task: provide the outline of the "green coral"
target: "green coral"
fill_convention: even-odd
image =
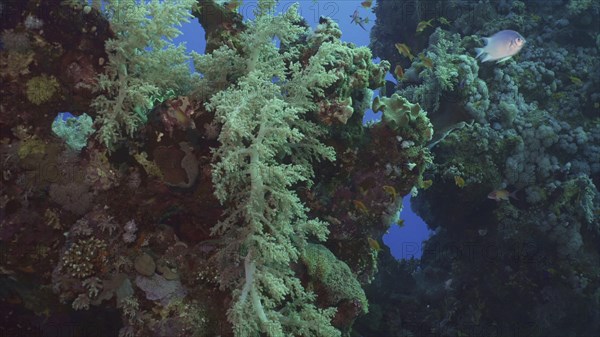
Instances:
[[[328,249],[324,246],[319,244],[308,244],[302,257],[302,259],[308,270],[309,275],[323,284],[327,291],[328,300],[335,304],[345,300],[351,301],[356,300],[360,302],[363,313],[368,312],[368,302],[365,294],[359,283],[346,263],[337,259],[335,255]]]
[[[571,212],[576,214],[582,221],[584,223],[588,225],[590,230],[600,232],[600,227],[597,222],[594,224],[594,199],[596,196],[596,188],[592,180],[588,177],[584,175],[580,175],[567,181],[562,184],[562,193],[558,198],[549,208],[552,212],[558,216],[566,212],[567,208]]]
[[[406,71],[406,76],[413,82],[421,82],[417,85],[411,85],[401,89],[399,93],[411,101],[420,103],[422,107],[432,115],[437,113],[442,119],[447,119],[452,109],[467,115],[479,122],[483,121],[490,103],[488,88],[484,81],[478,78],[479,66],[476,59],[468,55],[468,52],[463,45],[472,38],[468,37],[461,39],[460,34],[452,34],[439,28],[430,36],[430,45],[420,58],[415,58],[411,68]],[[423,60],[430,59],[432,65],[428,66]],[[459,108],[462,102],[465,108]],[[460,121],[453,120],[450,124]],[[438,129],[438,124],[434,123]],[[442,100],[445,95],[446,99]]]
[[[390,97],[378,97],[373,101],[372,108],[373,112],[383,111],[382,120],[393,129],[397,131],[404,129],[410,129],[413,137],[420,143],[425,143],[431,140],[433,135],[433,127],[429,120],[425,111],[421,109],[420,105],[411,103],[405,98],[395,93]]]
[[[359,60],[364,52],[343,44],[334,36],[322,37],[308,54],[304,38],[311,35],[297,14],[297,6],[293,7],[280,16],[258,15],[233,45],[243,46],[240,51],[224,46],[217,52],[230,58],[243,60],[244,67],[237,68],[237,82],[212,97],[206,107],[215,113],[215,119],[222,125],[219,137],[220,147],[214,151],[212,176],[217,198],[227,207],[225,218],[212,229],[213,235],[219,235],[224,246],[214,255],[215,262],[221,270],[220,279],[221,287],[233,289],[233,303],[227,315],[237,336],[261,335],[276,336],[339,336],[340,332],[330,324],[336,308],[319,309],[315,304],[315,295],[304,287],[289,265],[305,254],[309,237],[325,241],[328,231],[325,222],[310,218],[296,191],[297,186],[310,185],[315,161],[334,159],[334,151],[319,140],[326,131],[310,121],[320,108],[318,102],[339,98],[344,92],[333,93],[347,74],[331,65],[342,55],[351,62]],[[343,268],[341,262],[336,262],[333,273],[322,275],[330,282],[338,272],[352,279],[353,275]],[[356,281],[347,280],[347,284],[353,284],[357,298],[366,305],[366,300]],[[206,62],[199,58],[200,72],[204,73],[203,65],[212,64],[211,59]],[[278,49],[272,42],[274,36],[282,42]],[[206,69],[212,79],[218,77],[214,70]],[[224,72],[233,70],[225,67]]]
[[[43,75],[34,77],[26,83],[26,94],[29,101],[37,105],[44,103],[51,99],[57,92],[60,86],[58,82],[54,76],[49,76],[43,73]]]
[[[568,4],[567,5],[567,9],[569,13],[573,15],[577,15],[589,9],[595,2],[591,0],[570,0]],[[597,6],[597,3],[594,5]]]
[[[95,130],[93,127],[93,121],[91,117],[84,113],[80,116],[76,117],[71,117],[64,119],[61,112],[52,124],[52,130],[56,135],[64,140],[68,147],[76,151],[79,151],[87,145],[88,138]]]
[[[111,28],[115,33],[116,38],[107,40],[105,46],[109,58],[105,71],[98,79],[98,90],[105,94],[95,98],[91,105],[97,110],[99,127],[98,138],[112,151],[117,141],[122,137],[123,129],[128,136],[132,136],[147,119],[148,113],[155,105],[169,97],[189,93],[195,78],[189,74],[188,64],[189,58],[186,54],[184,45],[175,46],[171,41],[181,33],[175,26],[189,21],[191,7],[197,1],[191,0],[163,1],[156,0],[139,2],[132,0],[120,1],[112,0],[106,2],[106,10],[111,20]]]

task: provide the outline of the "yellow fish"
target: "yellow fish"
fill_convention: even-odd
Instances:
[[[358,200],[353,200],[354,207],[358,209],[360,211],[365,214],[368,214],[368,210],[364,203],[362,201]]]
[[[425,67],[432,69],[433,67],[433,63],[432,59],[431,59],[427,57],[422,53],[420,55],[419,53],[419,58]]]
[[[396,189],[393,186],[385,185],[384,184],[383,188],[385,192],[389,194],[395,199],[397,198],[397,193]]]
[[[440,23],[441,24],[446,25],[450,25],[450,21],[448,20],[444,17],[439,17],[438,20]]]
[[[416,33],[420,33],[424,31],[427,27],[433,27],[431,24],[431,22],[435,19],[429,19],[431,20],[423,21],[419,22],[416,29]]]
[[[574,76],[570,76],[569,78],[573,84],[581,86],[583,83],[583,81],[578,77]]]
[[[405,224],[404,219],[399,219],[396,223],[396,225],[400,228],[404,227]]]
[[[433,182],[431,179],[427,179],[429,180],[424,180],[420,185],[421,188],[423,189],[427,189],[432,186]]]
[[[405,44],[401,43],[397,43],[396,42],[395,47],[401,55],[402,55],[408,58],[412,61],[414,58],[414,57],[411,52],[409,47]]]
[[[456,185],[461,188],[463,188],[465,186],[465,182],[463,178],[459,176],[454,176],[454,180]]]
[[[370,247],[374,250],[379,251],[381,250],[381,247],[378,241],[373,239],[374,238],[368,237],[367,239]]]

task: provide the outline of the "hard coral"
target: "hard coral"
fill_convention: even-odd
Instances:
[[[34,77],[29,80],[26,85],[26,94],[29,101],[37,105],[44,103],[51,99],[57,92],[60,86],[58,82],[54,76],[49,76],[43,73],[43,75]]]
[[[91,238],[81,239],[73,243],[71,247],[64,253],[61,262],[63,269],[73,277],[83,279],[93,275],[99,271],[108,261],[106,260],[107,252],[107,246],[105,242],[99,239],[91,237]]]
[[[324,299],[331,305],[336,305],[343,301],[357,301],[361,304],[358,314],[368,312],[368,301],[360,284],[354,277],[349,267],[342,261],[338,260],[332,252],[322,245],[318,244],[308,244],[302,257],[302,261],[306,266],[308,270],[308,274],[316,285],[323,293]]]

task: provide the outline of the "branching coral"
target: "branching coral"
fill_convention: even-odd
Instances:
[[[323,159],[334,160],[334,151],[318,140],[323,134],[322,129],[310,121],[310,114],[318,114],[320,106],[314,102],[349,97],[355,76],[348,76],[337,68],[336,64],[359,64],[364,51],[345,46],[334,36],[315,41],[315,49],[305,62],[301,61],[306,52],[299,41],[309,33],[305,27],[298,24],[301,20],[295,6],[281,16],[260,15],[240,37],[239,45],[245,47],[240,51],[245,57],[245,67],[236,84],[214,95],[207,106],[222,125],[219,141],[222,145],[214,151],[213,180],[216,195],[227,208],[225,219],[213,228],[213,235],[221,235],[225,244],[214,257],[222,270],[220,280],[222,287],[234,288],[234,302],[228,315],[237,336],[245,336],[262,332],[270,336],[296,335],[311,336],[336,336],[340,333],[329,323],[335,309],[318,309],[314,303],[315,295],[305,289],[289,266],[302,255],[310,235],[323,241],[328,233],[325,222],[308,218],[305,207],[294,190],[295,185],[310,184],[313,163]],[[349,89],[330,94],[335,83],[348,83],[340,87]],[[281,49],[274,46],[272,42],[273,36],[281,41]],[[222,48],[218,52],[233,58],[233,53]],[[368,70],[362,80],[368,82],[371,75]]]
[[[170,41],[181,33],[174,26],[188,21],[193,0],[184,0],[161,2],[156,0],[138,3],[131,0],[127,1],[107,1],[107,11],[111,20],[111,25],[116,37],[105,42],[109,57],[105,72],[98,77],[98,90],[104,94],[96,97],[92,103],[98,114],[97,121],[100,125],[97,137],[112,151],[124,130],[131,137],[139,127],[147,121],[147,115],[157,101],[189,91],[192,79],[189,73],[184,46],[175,47]]]

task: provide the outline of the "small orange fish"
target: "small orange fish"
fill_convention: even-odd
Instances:
[[[22,304],[22,299],[17,295],[13,295],[9,297],[4,299],[8,304],[17,305]]]
[[[368,214],[368,210],[364,203],[362,201],[358,200],[353,200],[354,207],[358,209],[360,211],[365,214]]]
[[[402,55],[408,58],[412,61],[414,58],[414,57],[411,52],[409,47],[405,44],[401,43],[397,43],[396,42],[395,47],[401,55]]]
[[[242,0],[232,0],[226,4],[226,8],[231,11],[235,11],[242,3]]]
[[[433,67],[433,63],[432,59],[431,59],[427,57],[422,53],[420,55],[419,53],[419,58],[425,67],[432,69]]]
[[[463,188],[465,185],[465,181],[462,177],[458,176],[454,176],[454,180],[456,185],[461,188]]]
[[[419,22],[416,28],[416,33],[420,33],[424,31],[427,27],[433,27],[431,24],[431,22],[435,19],[429,19],[431,20],[423,21]]]
[[[516,200],[519,200],[516,196],[517,191],[509,192],[504,189],[500,189],[502,190],[495,190],[491,192],[488,194],[488,198],[497,201],[505,200],[509,200],[509,196]]]
[[[367,8],[367,9],[371,7],[372,5],[372,0],[366,0],[362,2],[361,1],[361,5],[363,8]]]
[[[374,250],[379,251],[381,250],[381,247],[378,241],[370,237],[367,238],[370,247]]]
[[[402,67],[403,66],[397,65],[396,66],[394,70],[394,73],[397,79],[402,79],[404,76],[404,71]]]

